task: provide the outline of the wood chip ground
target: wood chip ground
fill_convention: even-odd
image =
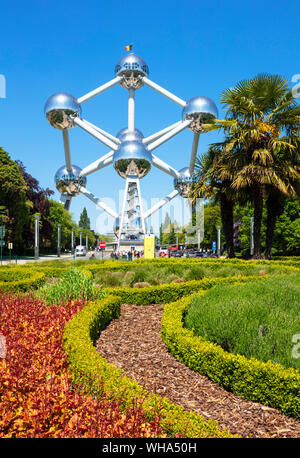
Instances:
[[[149,391],[154,392],[167,398],[186,409],[201,413],[205,419],[212,419],[218,421],[220,427],[229,429],[231,433],[239,434],[245,437],[250,435],[255,438],[291,438],[300,437],[300,421],[287,416],[274,409],[260,404],[245,400],[238,396],[225,390],[212,382],[207,378],[191,370],[170,354],[160,336],[160,324],[164,306],[158,305],[137,306],[131,305],[122,305],[120,318],[113,320],[107,328],[102,331],[96,343],[97,350],[107,361],[124,370],[127,376],[135,379]]]

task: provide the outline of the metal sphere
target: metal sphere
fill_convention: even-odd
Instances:
[[[218,116],[218,111],[216,106],[214,102],[210,98],[203,96],[198,96],[190,99],[187,103],[182,112],[182,116],[183,120],[189,119],[193,119],[193,122],[189,125],[189,129],[194,132],[198,132],[201,133],[205,132],[205,127],[204,129],[203,124],[212,124]]]
[[[140,57],[133,53],[129,53],[121,58],[116,65],[115,70],[116,76],[122,76],[123,78],[120,84],[123,88],[127,89],[131,88],[138,89],[143,86],[143,81],[142,83],[141,77],[149,75],[149,69],[145,61]]]
[[[70,129],[74,127],[74,123],[70,116],[77,117],[81,117],[81,107],[78,103],[75,97],[67,93],[56,93],[48,98],[46,102],[44,110],[47,119],[50,124],[54,127],[58,129]]]
[[[114,153],[113,160],[113,164],[115,169],[120,176],[125,179],[129,176],[135,177],[142,178],[148,173],[151,167],[152,157],[151,153],[147,150],[144,144],[141,141],[135,140],[133,141],[123,141],[116,152]]]
[[[174,187],[178,192],[179,190],[179,195],[184,198],[187,198],[193,182],[195,182],[195,175],[191,175],[189,167],[185,167],[178,171],[180,172],[181,178],[175,178],[174,181]]]
[[[86,177],[79,177],[81,170],[77,165],[72,165],[72,171],[68,171],[65,165],[58,169],[55,175],[54,179],[57,189],[61,194],[65,194],[69,196],[74,197],[80,194],[80,186],[86,186],[86,181],[87,181]]]
[[[135,128],[133,132],[129,132],[128,129],[128,127],[125,127],[118,132],[116,136],[121,142],[124,141],[134,141],[132,140],[142,141],[142,140],[144,137],[140,130],[139,130]]]

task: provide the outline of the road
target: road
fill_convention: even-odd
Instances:
[[[11,264],[18,265],[37,262],[48,261],[53,261],[57,260],[58,261],[73,260],[74,258],[72,254],[63,254],[59,257],[56,255],[41,256],[37,260],[32,257],[22,257],[22,259],[17,259],[17,263],[15,259],[9,260],[3,260],[1,265],[6,265]],[[96,259],[110,259],[110,252],[93,252],[89,251],[86,256],[76,256],[76,260],[92,260],[91,256],[94,255]]]

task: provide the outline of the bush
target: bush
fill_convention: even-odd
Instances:
[[[13,292],[22,291],[26,291],[40,287],[45,281],[45,277],[44,273],[37,271],[33,271],[22,268],[5,268],[0,270],[0,292],[7,292],[9,291]]]
[[[300,291],[300,279],[296,277],[285,277],[269,278],[263,282],[255,280],[240,286],[219,285],[209,291],[203,296],[192,301],[185,319],[186,328],[193,330],[194,334],[219,345],[225,350],[232,353],[244,355],[248,358],[253,357],[265,362],[270,361],[281,364],[286,367],[300,368],[300,361],[292,357],[292,337],[300,331],[299,303]]]
[[[75,269],[70,269],[65,271],[61,280],[61,281],[51,284],[47,284],[37,292],[37,296],[49,305],[54,304],[63,304],[79,298],[83,298],[86,300],[93,300],[97,298],[103,297],[104,293],[103,290],[96,287],[90,273],[83,270]]]
[[[300,406],[300,377],[299,372],[293,369],[286,369],[281,365],[270,362],[265,363],[252,358],[248,360],[246,357],[226,352],[219,346],[210,342],[199,336],[194,336],[193,332],[183,327],[183,320],[193,298],[189,297],[165,306],[162,321],[162,338],[171,353],[180,361],[196,371],[208,377],[214,382],[244,398],[276,408],[289,415],[299,418]],[[205,294],[204,290],[201,294]]]

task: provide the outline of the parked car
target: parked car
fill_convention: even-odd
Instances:
[[[79,245],[80,246],[76,246],[76,248],[75,252],[76,256],[86,256],[87,253],[86,248],[85,246]]]
[[[183,252],[179,250],[172,252],[171,250],[170,255],[172,257],[181,257],[183,256]]]

